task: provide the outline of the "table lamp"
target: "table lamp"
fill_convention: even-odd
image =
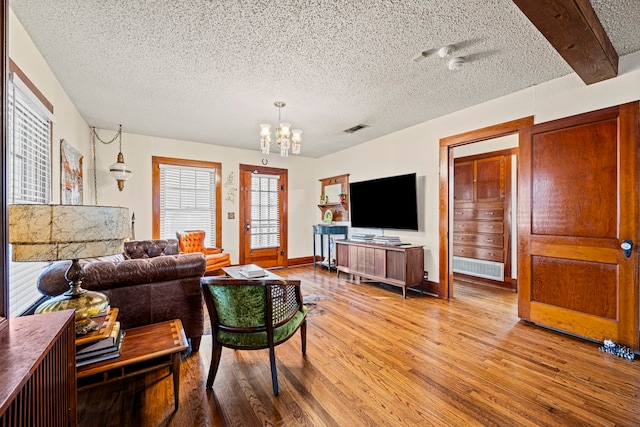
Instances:
[[[123,252],[123,241],[131,235],[128,208],[85,205],[14,204],[9,206],[9,241],[12,245],[12,260],[21,262],[73,260],[65,275],[70,287],[68,291],[41,304],[36,310],[36,314],[75,308],[75,318],[76,334],[82,335],[99,327],[91,318],[109,306],[108,296],[98,292],[88,291],[81,287],[85,273],[78,259],[118,254]]]

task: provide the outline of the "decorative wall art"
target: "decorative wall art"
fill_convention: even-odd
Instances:
[[[83,205],[83,156],[71,145],[66,140],[61,139],[60,153],[61,159],[61,204],[70,205]]]
[[[227,193],[225,199],[226,200],[235,203],[236,193],[238,189],[235,185],[234,180],[234,175],[233,171],[231,172],[230,172],[224,185],[227,189]],[[231,219],[233,218],[228,218]]]

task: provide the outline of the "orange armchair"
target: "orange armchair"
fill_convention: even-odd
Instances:
[[[231,264],[230,261],[230,257],[228,253],[223,253],[222,249],[214,247],[208,248],[204,246],[205,231],[201,230],[188,230],[190,231],[178,232],[176,233],[180,249],[180,253],[189,253],[200,252],[204,254],[206,259],[206,272],[213,272]]]

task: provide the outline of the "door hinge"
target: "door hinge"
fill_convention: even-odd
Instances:
[[[281,256],[284,256],[285,255],[285,251],[283,250],[281,250],[280,253]]]

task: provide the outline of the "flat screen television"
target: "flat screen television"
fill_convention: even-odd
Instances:
[[[350,206],[351,226],[357,228],[370,228],[418,230],[417,194],[416,179],[416,173],[402,175],[350,183]]]

